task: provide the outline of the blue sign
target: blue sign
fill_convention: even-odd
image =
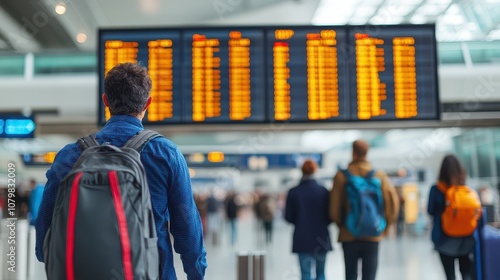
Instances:
[[[32,117],[27,117],[22,115],[8,114],[0,114],[0,138],[33,138],[36,125]]]

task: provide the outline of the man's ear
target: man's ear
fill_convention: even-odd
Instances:
[[[105,106],[108,107],[109,107],[106,95],[104,92],[102,95],[102,99]]]
[[[144,108],[143,111],[146,111],[151,104],[152,100],[152,99],[151,95],[148,99]]]

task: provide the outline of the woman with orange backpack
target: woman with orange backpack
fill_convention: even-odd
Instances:
[[[442,162],[440,170],[438,183],[431,188],[428,203],[428,213],[433,216],[434,223],[432,231],[432,240],[436,249],[439,253],[446,276],[446,280],[455,280],[455,259],[458,259],[460,271],[463,280],[470,280],[475,279],[474,272],[474,264],[472,260],[472,255],[475,245],[475,240],[473,234],[477,226],[477,222],[481,214],[481,205],[477,193],[472,189],[465,185],[466,176],[466,172],[463,166],[455,155],[446,155]]]

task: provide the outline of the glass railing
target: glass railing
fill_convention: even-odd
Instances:
[[[491,42],[468,42],[467,45],[471,58],[473,64],[496,63],[500,63],[500,41],[495,41]]]
[[[500,63],[500,41],[482,42],[444,42],[438,43],[438,59],[440,65],[455,65],[466,64],[469,60],[472,65]],[[96,53],[35,53],[33,63],[27,65],[32,65],[33,75],[57,75],[91,73],[97,72],[97,60]],[[17,53],[0,53],[0,77],[23,76],[26,70],[25,65],[26,55]]]
[[[5,54],[0,56],[0,76],[20,76],[24,75],[25,65],[25,55],[19,54]]]
[[[460,42],[455,42],[451,43],[446,43],[438,44],[437,48],[438,52],[438,57],[440,65],[441,64],[464,64],[465,62],[462,47]]]
[[[63,74],[86,73],[97,72],[97,59],[95,53],[79,53],[77,54],[35,54],[34,61],[34,74]]]

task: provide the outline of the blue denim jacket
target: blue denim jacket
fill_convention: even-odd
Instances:
[[[151,140],[141,153],[141,160],[145,168],[150,191],[158,238],[158,245],[160,261],[160,272],[162,280],[171,279],[177,279],[173,263],[173,252],[170,237],[170,232],[174,239],[175,252],[180,253],[187,279],[192,280],[204,279],[205,270],[207,266],[206,259],[206,252],[204,247],[201,220],[193,199],[190,178],[187,165],[181,152],[172,142],[162,137]],[[76,143],[70,143],[58,152],[54,162],[46,174],[47,180],[38,216],[35,222],[36,232],[36,257],[43,262],[43,242],[47,231],[51,224],[53,210],[60,182],[71,170],[82,152]],[[103,129],[96,134],[96,138],[99,143],[108,143],[120,147],[135,134],[144,129],[141,122],[137,117],[122,115],[112,116]]]

